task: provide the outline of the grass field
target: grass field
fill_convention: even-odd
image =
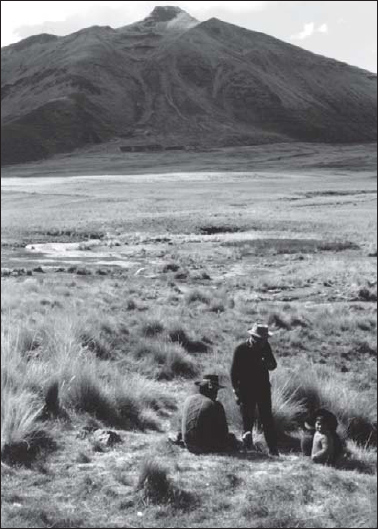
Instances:
[[[43,163],[3,168],[2,182],[2,527],[376,527],[376,356],[377,352],[376,145],[332,146],[284,144],[198,153],[126,155],[110,149],[58,157]],[[230,389],[229,371],[233,347],[246,337],[246,330],[257,320],[268,322],[275,333],[271,342],[279,367],[272,377],[274,409],[282,457],[268,457],[262,436],[257,435],[263,453],[196,456],[167,443],[167,433],[176,431],[180,407],[200,373],[215,371],[228,386],[219,396],[226,408],[231,430],[241,435],[240,417]],[[308,408],[322,404],[335,411],[350,454],[337,469],[313,465],[298,453],[299,428]],[[119,433],[121,442],[104,449],[91,432],[99,426]],[[40,410],[57,387],[64,413],[50,419]]]

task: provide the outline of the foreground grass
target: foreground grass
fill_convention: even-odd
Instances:
[[[196,456],[168,445],[155,434],[124,433],[122,447],[102,453],[93,452],[86,441],[78,441],[70,431],[64,434],[64,448],[51,457],[48,465],[37,471],[19,469],[10,473],[3,469],[3,527],[247,527],[374,527],[375,477],[350,471],[346,472],[314,465],[295,455],[285,455],[278,459],[259,454],[232,456]]]
[[[47,277],[42,278],[6,278],[3,282],[2,373],[3,380],[2,425],[2,448],[35,438],[39,441],[50,435],[56,444],[55,450],[36,449],[26,467],[16,467],[3,450],[3,461],[13,466],[4,468],[3,527],[90,527],[100,523],[104,526],[195,527],[369,527],[376,466],[376,453],[372,436],[376,420],[374,359],[375,309],[364,304],[364,317],[342,305],[331,310],[316,305],[305,308],[301,305],[266,302],[247,305],[253,313],[245,315],[246,305],[241,290],[234,295],[232,304],[226,288],[217,291],[218,311],[209,310],[215,298],[207,285],[183,292],[167,307],[165,300],[171,291],[164,278],[152,297],[144,278],[134,280],[132,289],[111,278],[99,279],[89,276],[76,281],[73,292],[71,276]],[[256,436],[264,452],[259,455],[196,457],[165,444],[165,432],[176,429],[176,410],[193,387],[193,379],[203,370],[216,370],[227,382],[232,346],[245,336],[245,325],[252,319],[270,320],[277,333],[271,340],[280,366],[272,378],[274,410],[283,456],[277,460],[266,457],[262,435]],[[318,468],[298,455],[300,428],[306,412],[319,405],[325,405],[337,413],[341,426],[340,433],[348,440],[350,455],[339,469]],[[61,404],[70,416],[70,422],[37,420],[48,388],[54,381],[59,385]],[[76,437],[88,425],[117,429],[124,442],[111,449],[101,450],[87,438]],[[230,426],[237,434],[240,430],[240,417],[228,382],[220,396],[226,407]],[[333,356],[323,354],[324,339],[335,348]],[[365,353],[353,349],[353,343],[371,343]],[[69,483],[70,491],[63,502],[60,498]],[[312,348],[311,360],[303,352]],[[138,301],[130,307],[130,295]]]

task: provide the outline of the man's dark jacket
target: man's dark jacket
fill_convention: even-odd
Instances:
[[[269,371],[273,370],[278,366],[272,352],[270,345],[267,341],[252,341],[248,340],[235,348],[231,369],[231,379],[233,387],[242,400],[247,396],[257,395],[269,389],[270,388],[269,375]]]
[[[205,452],[213,452],[225,450],[229,445],[227,420],[223,406],[219,401],[215,401],[201,394],[198,394],[188,397],[184,404],[182,418],[182,437],[185,444],[190,451],[198,453]]]

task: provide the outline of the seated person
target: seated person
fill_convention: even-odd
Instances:
[[[198,387],[198,393],[189,396],[184,403],[181,424],[181,430],[177,436],[176,443],[185,445],[190,452],[197,453],[226,452],[238,449],[238,443],[234,435],[229,433],[224,407],[217,399],[219,389],[224,388],[219,384],[218,375],[205,375],[202,380],[195,383]]]
[[[313,444],[311,454],[311,459],[316,463],[329,464],[333,464],[335,457],[335,447],[334,438],[328,419],[321,415],[315,419],[315,433],[313,439]]]
[[[338,424],[336,416],[331,412],[321,407],[305,422],[305,426],[308,431],[307,435],[304,435],[302,439],[302,452],[306,455],[310,456],[314,462],[319,463],[334,465],[339,457],[341,456],[344,449],[342,442],[336,431]]]

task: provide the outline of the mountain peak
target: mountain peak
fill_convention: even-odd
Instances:
[[[167,22],[174,19],[180,14],[184,14],[189,15],[183,10],[177,6],[156,6],[148,17],[148,18],[153,19],[160,22]]]
[[[127,27],[133,29],[138,28],[144,30],[150,30],[161,31],[171,33],[186,31],[200,23],[188,13],[177,6],[156,6],[150,14],[145,19],[140,22],[137,22]]]

